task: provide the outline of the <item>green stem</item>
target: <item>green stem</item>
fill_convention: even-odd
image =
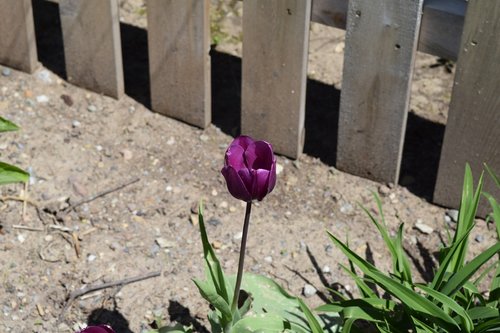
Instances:
[[[237,277],[236,282],[233,299],[231,306],[231,312],[234,313],[237,309],[240,289],[243,275],[243,271],[245,255],[246,244],[250,219],[252,201],[247,202],[246,210],[241,243],[239,259]]]

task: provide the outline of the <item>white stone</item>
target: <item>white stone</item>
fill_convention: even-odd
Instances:
[[[415,224],[415,228],[421,232],[425,234],[430,234],[434,231],[433,228],[421,222],[421,220],[417,220],[417,223]]]
[[[306,297],[310,297],[314,296],[317,292],[316,288],[313,286],[309,284],[305,284],[303,288],[303,295]]]

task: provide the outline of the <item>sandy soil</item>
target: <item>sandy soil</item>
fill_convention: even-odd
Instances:
[[[37,27],[44,28],[37,38],[42,66],[33,76],[15,71],[0,75],[0,115],[20,124],[22,131],[3,134],[0,146],[1,159],[30,170],[32,177],[28,193],[31,201],[23,218],[23,204],[11,198],[25,195],[21,185],[4,186],[0,190],[3,199],[0,203],[0,332],[72,332],[79,324],[109,322],[121,333],[143,332],[155,317],[194,324],[198,331],[206,331],[208,306],[199,296],[191,279],[203,275],[202,251],[194,215],[197,203],[203,198],[209,235],[227,272],[235,273],[244,206],[228,194],[220,172],[225,148],[239,130],[237,110],[239,95],[241,40],[241,7],[214,6],[219,44],[212,49],[214,126],[201,130],[154,113],[148,109],[147,66],[145,62],[145,12],[142,1],[121,1],[122,29],[127,96],[119,101],[81,89],[65,82],[61,58],[61,41],[57,39],[56,6],[49,4],[35,6]],[[380,184],[340,172],[334,166],[331,124],[335,124],[341,79],[344,32],[313,24],[311,34],[306,128],[309,134],[303,156],[297,161],[277,157],[282,168],[275,191],[253,209],[246,269],[273,277],[293,294],[300,295],[306,283],[313,285],[319,292],[305,300],[312,306],[322,304],[327,286],[357,294],[352,282],[337,266],[346,260],[329,242],[324,230],[330,230],[342,238],[348,234],[352,249],[369,257],[381,268],[389,269],[388,253],[368,219],[356,205],[361,203],[374,212],[375,204],[370,191],[380,192],[389,229],[394,232],[400,223],[405,223],[405,247],[414,260],[415,275],[421,280],[428,278],[435,262],[435,252],[446,235],[445,226],[446,209],[432,205],[429,201],[436,172],[453,75],[437,64],[437,58],[420,54],[417,59],[402,172],[400,184]],[[70,293],[90,284],[101,284],[161,271],[160,276],[118,287],[100,290],[67,302]],[[496,240],[481,220],[472,236],[471,255],[479,253]],[[418,221],[430,226],[434,231],[426,235],[414,228]],[[112,189],[109,194],[92,197]]]

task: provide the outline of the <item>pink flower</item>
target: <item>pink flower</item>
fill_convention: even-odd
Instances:
[[[225,178],[229,192],[236,198],[248,202],[255,200],[261,200],[269,193],[273,190],[276,182],[276,161],[271,144],[265,141],[256,141],[247,136],[238,136],[229,146],[225,154],[224,168],[220,171]]]
[[[101,325],[97,326],[89,326],[77,333],[115,333],[115,332],[110,326],[106,325]]]

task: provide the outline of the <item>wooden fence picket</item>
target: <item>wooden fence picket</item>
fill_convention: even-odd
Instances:
[[[460,199],[463,175],[466,161],[470,164],[477,178],[483,167],[482,163],[487,163],[496,173],[500,173],[500,94],[498,77],[500,77],[500,46],[499,42],[500,30],[500,2],[488,0],[469,1],[461,44],[445,135],[441,155],[437,180],[434,195],[434,202],[447,206],[458,207],[460,203]],[[490,177],[486,175],[485,184],[485,190],[500,197],[500,192],[492,183]],[[480,213],[484,216],[489,206],[480,207]]]
[[[210,46],[209,15],[209,0],[148,0],[147,4],[148,24],[148,39],[151,86],[151,101],[153,110],[202,128],[206,127],[211,121],[211,87],[209,50]]]
[[[69,82],[96,92],[117,98],[121,97],[124,92],[124,83],[117,0],[61,0],[59,5],[64,46],[67,78]]]
[[[304,138],[306,76],[311,6],[311,0],[254,0],[244,1],[243,32],[242,82],[242,133],[272,142],[275,151],[296,159],[302,151]]]
[[[353,174],[380,181],[398,183],[399,172],[409,101],[411,80],[420,24],[423,0],[386,0],[382,4],[369,0],[350,0],[348,12],[345,55],[340,106],[337,153],[337,168]]]
[[[35,70],[38,64],[33,15],[32,5],[31,0],[0,0],[0,63],[7,66],[31,73]]]

